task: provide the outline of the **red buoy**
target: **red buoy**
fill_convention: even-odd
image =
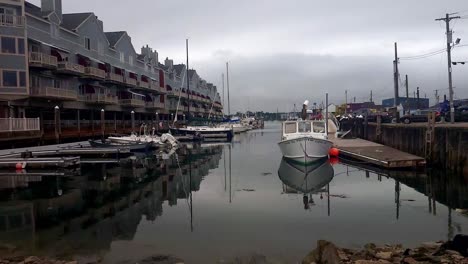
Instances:
[[[329,155],[332,157],[338,157],[339,155],[339,149],[337,148],[331,148],[329,151]]]
[[[16,167],[16,170],[22,170],[23,168],[22,163],[17,163],[15,167]]]
[[[330,157],[329,161],[331,165],[334,165],[339,163],[339,159],[336,157]]]

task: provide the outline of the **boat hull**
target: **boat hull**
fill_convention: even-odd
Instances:
[[[133,152],[137,152],[141,151],[146,152],[151,148],[152,144],[153,143],[147,142],[138,143],[130,144],[122,144],[116,143],[104,142],[96,140],[89,140],[89,144],[94,148],[122,148],[127,149]]]
[[[299,164],[308,164],[324,158],[328,158],[330,148],[332,147],[332,142],[327,140],[319,139],[311,137],[302,137],[299,138],[287,140],[282,141],[278,144],[282,153],[284,158],[288,159],[290,161],[295,162]]]
[[[223,141],[232,141],[232,139],[234,135],[234,133],[232,129],[218,129],[214,130],[206,129],[197,129],[175,128],[171,128],[170,130],[173,135],[189,135],[196,136],[200,135],[205,139],[203,140],[209,139]]]

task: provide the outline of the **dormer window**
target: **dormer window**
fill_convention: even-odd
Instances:
[[[89,50],[91,50],[91,42],[90,38],[86,37],[84,38],[85,42],[84,44],[86,49]]]

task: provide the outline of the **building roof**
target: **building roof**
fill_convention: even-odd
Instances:
[[[196,72],[196,70],[191,69],[188,71],[188,75],[191,80]]]
[[[125,31],[119,31],[117,32],[105,32],[105,34],[109,42],[111,47],[114,47],[118,42],[126,33]]]
[[[63,14],[62,22],[61,26],[69,30],[75,30],[86,20],[94,13],[86,12],[88,13],[79,13]]]
[[[42,12],[41,8],[31,3],[27,2],[25,2],[25,12],[32,15],[43,18],[44,17],[50,14],[51,13],[43,12]]]
[[[146,55],[141,54],[137,54],[137,60],[144,61],[145,59]]]
[[[167,71],[168,70],[170,69],[165,65],[160,63],[158,63],[159,68],[160,68]]]
[[[178,64],[173,66],[176,72],[177,77],[178,76],[181,76],[182,75],[182,71],[185,69],[185,65],[183,64]]]

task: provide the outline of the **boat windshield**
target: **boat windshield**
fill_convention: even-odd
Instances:
[[[311,132],[311,123],[309,122],[299,122],[298,125],[299,125],[298,128],[298,132],[301,133],[306,133]]]
[[[297,123],[295,122],[291,122],[289,123],[285,123],[284,128],[284,133],[287,134],[296,133],[297,131]]]
[[[316,133],[325,133],[325,122],[313,122],[313,132]]]

